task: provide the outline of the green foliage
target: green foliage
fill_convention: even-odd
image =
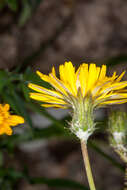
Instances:
[[[5,0],[5,1],[10,9],[13,11],[17,11],[18,7],[18,1],[16,0]]]
[[[25,23],[30,17],[32,13],[32,7],[30,1],[26,0],[24,0],[23,3],[23,7],[19,20],[19,26],[23,26]]]
[[[36,10],[36,9],[42,1],[43,0],[20,0],[22,1],[16,0],[1,0],[0,3],[0,9],[1,11],[4,7],[8,7],[8,9],[15,13],[20,11],[20,12],[19,16],[20,15],[18,20],[19,26],[24,26],[24,25],[29,19]]]
[[[23,7],[19,20],[19,26],[23,26],[26,22],[32,15],[32,14],[36,9],[39,5],[42,0],[23,0],[22,3],[22,7]]]
[[[88,190],[88,188],[81,184],[71,180],[65,179],[58,179],[60,178],[54,179],[38,178],[32,178],[31,181],[32,184],[45,184],[49,186],[50,187],[66,188],[68,188],[80,190]]]
[[[0,94],[3,100],[4,101],[10,104],[12,109],[13,109],[13,112],[14,110],[16,114],[22,115],[32,128],[32,122],[30,117],[28,113],[27,112],[25,104],[26,104],[24,100],[23,101],[23,97],[21,97],[19,87],[18,85],[21,84],[17,82],[19,81],[23,81],[21,80],[21,76],[18,77],[20,78],[15,78],[18,76],[16,75],[15,74],[3,71],[0,71],[0,78],[2,82],[1,81],[0,89]]]
[[[114,57],[112,57],[105,61],[105,64],[107,64],[107,66],[112,66],[117,65],[122,63],[126,63],[127,61],[127,55],[125,54],[121,54],[121,55]]]
[[[81,190],[89,190],[88,188],[81,184],[72,180],[65,179],[59,178],[50,179],[50,178],[37,177],[33,177],[29,176],[27,170],[22,171],[18,171],[12,168],[10,168],[6,169],[1,167],[0,169],[0,173],[1,183],[2,190],[5,190],[5,186],[7,190],[7,186],[10,187],[10,185],[13,189],[15,183],[19,181],[20,179],[24,179],[28,181],[31,184],[44,184],[48,186],[49,187],[63,188],[67,188]]]

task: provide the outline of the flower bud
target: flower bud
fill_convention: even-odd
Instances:
[[[109,141],[111,145],[114,149],[120,156],[124,162],[127,162],[127,148],[126,144],[127,136],[127,113],[119,111],[116,111],[112,112],[109,118],[109,130],[110,134]]]

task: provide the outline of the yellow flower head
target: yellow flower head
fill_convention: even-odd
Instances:
[[[75,72],[75,67],[73,66],[71,62],[65,62],[65,64],[64,65],[60,65],[59,68],[60,79],[56,77],[55,70],[53,66],[52,71],[49,76],[43,74],[38,71],[37,72],[41,79],[51,84],[53,88],[53,89],[50,90],[40,86],[31,83],[30,82],[29,87],[34,90],[38,92],[36,93],[30,93],[30,97],[36,100],[41,101],[43,102],[42,106],[47,107],[58,107],[62,108],[73,107],[77,101],[82,98],[84,102],[87,96],[87,98],[91,98],[92,104],[93,102],[94,107],[98,107],[109,104],[119,104],[127,102],[127,90],[124,88],[127,87],[127,81],[120,82],[120,81],[123,76],[125,72],[123,72],[120,76],[116,75],[115,71],[111,77],[107,77],[106,74],[106,65],[102,65],[102,67],[98,67],[94,64],[90,64],[89,68],[87,64],[82,64]]]
[[[48,89],[41,86],[30,83],[28,86],[37,92],[30,93],[30,97],[35,100],[42,101],[42,106],[47,107],[69,108],[69,107],[73,109],[73,116],[71,126],[71,130],[82,140],[87,141],[88,137],[91,135],[95,128],[95,126],[93,114],[93,110],[96,108],[111,104],[121,104],[127,102],[127,81],[120,82],[125,72],[118,76],[115,71],[111,77],[106,76],[106,65],[102,65],[102,67],[98,67],[92,63],[88,66],[88,64],[84,63],[80,65],[80,66],[76,71],[71,62],[65,62],[65,64],[59,66],[59,79],[56,75],[54,67],[52,68],[52,72],[48,75],[41,74],[38,70],[37,73],[41,79],[49,83],[52,87],[52,89]]]
[[[24,123],[24,119],[20,116],[16,115],[11,115],[9,112],[10,107],[9,104],[5,104],[5,105],[0,104],[0,135],[4,134],[11,135],[12,135],[12,131],[11,126],[16,126],[16,125]]]

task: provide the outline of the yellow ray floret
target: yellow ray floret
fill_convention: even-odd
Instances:
[[[101,67],[97,67],[93,62],[89,65],[85,63],[81,64],[77,71],[71,62],[65,62],[65,64],[59,66],[59,79],[56,75],[54,67],[53,66],[52,72],[48,74],[50,75],[45,75],[37,71],[37,73],[40,77],[43,80],[49,83],[52,87],[52,89],[47,89],[41,86],[30,83],[28,85],[31,89],[36,91],[36,93],[30,93],[30,97],[36,100],[41,101],[42,101],[42,105],[46,107],[58,107],[63,108],[72,107],[78,104],[76,103],[80,101],[84,101],[89,98],[90,98],[94,107],[105,106],[103,105],[114,104],[121,104],[127,102],[127,81],[121,81],[122,78],[125,73],[125,71],[119,76],[117,76],[115,71],[112,76],[108,77],[107,75],[106,77],[106,65],[102,65]]]
[[[24,123],[24,119],[20,116],[16,115],[11,115],[9,112],[10,107],[9,104],[5,104],[5,105],[0,104],[0,135],[4,134],[11,135],[12,135],[12,131],[11,126],[16,126],[16,125]]]

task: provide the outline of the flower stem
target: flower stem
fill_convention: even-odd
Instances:
[[[87,146],[85,142],[83,141],[81,141],[81,147],[84,163],[85,167],[88,180],[90,188],[90,190],[96,190],[93,178],[90,164],[88,155]]]

